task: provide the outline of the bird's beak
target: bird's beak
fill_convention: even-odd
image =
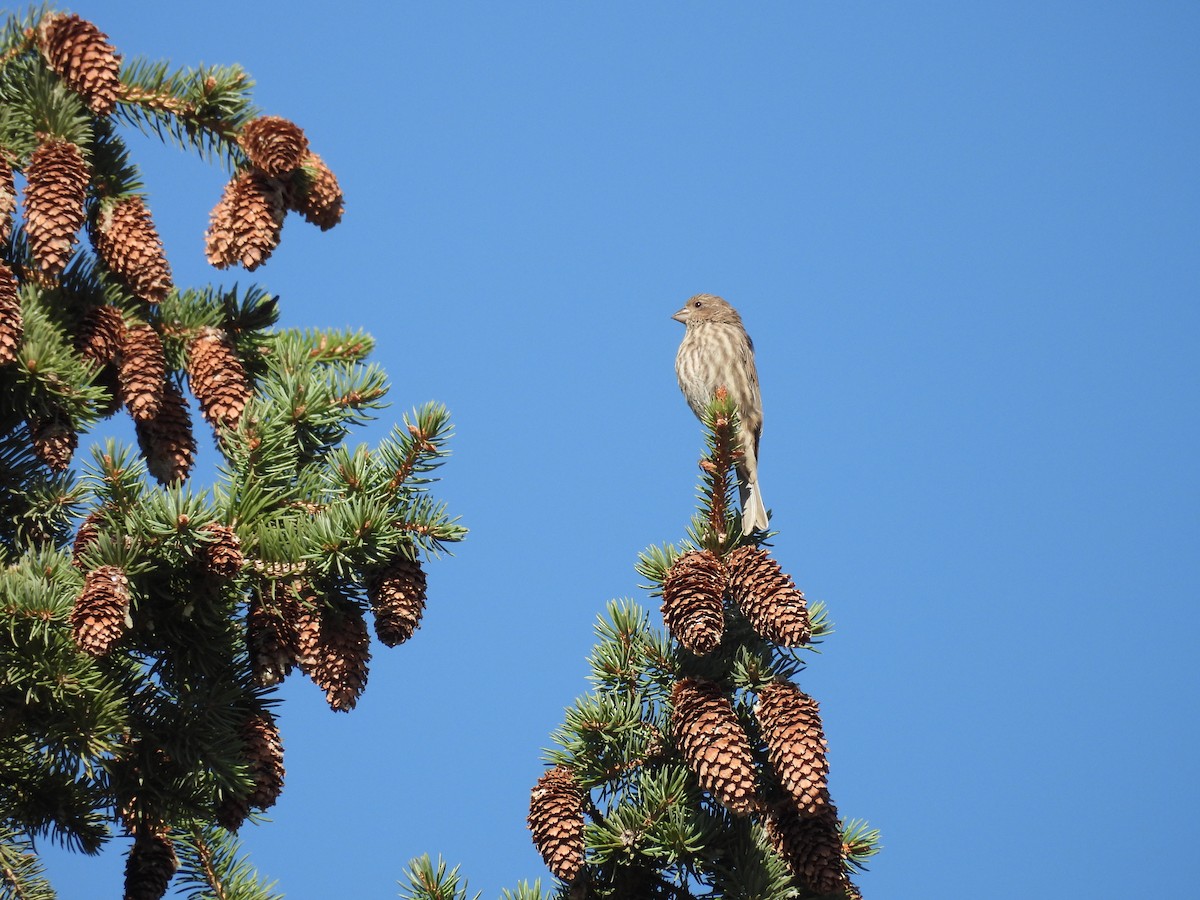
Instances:
[[[689,311],[688,307],[686,306],[675,313],[672,318],[677,321],[686,324]]]

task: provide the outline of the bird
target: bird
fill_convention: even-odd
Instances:
[[[685,325],[685,333],[676,355],[675,366],[678,383],[690,408],[701,421],[718,388],[724,386],[738,410],[741,430],[742,456],[736,467],[742,515],[742,533],[768,528],[768,518],[758,482],[759,445],[763,424],[763,413],[752,340],[746,332],[739,314],[727,301],[717,295],[701,293],[693,296],[671,317]]]

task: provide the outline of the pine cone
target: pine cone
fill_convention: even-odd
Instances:
[[[769,841],[797,880],[816,895],[829,895],[846,889],[847,882],[842,853],[842,838],[838,823],[836,810],[828,805],[821,814],[815,817],[803,817],[796,811],[786,807],[776,810],[766,817],[764,824]]]
[[[287,207],[298,212],[309,222],[317,226],[323,231],[329,230],[340,222],[344,212],[344,196],[335,175],[318,155],[310,152],[288,183],[285,198]]]
[[[218,825],[231,832],[237,832],[250,814],[250,805],[246,796],[231,794],[226,794],[219,800],[214,809],[215,819]]]
[[[715,683],[701,678],[686,678],[675,685],[672,694],[672,724],[676,742],[688,766],[697,777],[701,787],[736,815],[745,815],[759,807],[756,774],[748,738],[729,699]]]
[[[98,524],[102,517],[100,510],[93,510],[82,522],[73,541],[72,550],[72,565],[79,569],[83,569],[82,556],[97,541],[99,534]]]
[[[17,361],[23,338],[23,320],[16,279],[11,270],[4,263],[0,261],[0,365]]]
[[[92,361],[100,368],[117,361],[126,339],[126,327],[123,313],[118,307],[105,305],[89,309],[82,317],[75,339],[76,348],[84,359]]]
[[[7,152],[0,150],[0,243],[6,243],[10,239],[13,215],[16,209],[17,197],[14,174],[13,161]]]
[[[255,682],[261,686],[268,687],[282,682],[290,672],[298,654],[297,621],[301,611],[285,585],[264,580],[252,595],[247,615],[247,647]]]
[[[144,833],[137,836],[128,856],[125,869],[125,885],[124,900],[159,900],[165,895],[170,882],[179,865],[171,840],[163,833]]]
[[[557,766],[541,774],[531,793],[530,810],[527,821],[532,833],[533,842],[553,875],[568,884],[578,877],[584,863],[584,839],[583,792],[568,768]]]
[[[29,422],[32,444],[35,455],[54,472],[63,472],[68,468],[78,443],[78,436],[71,422],[62,415],[53,415],[45,417],[33,417]]]
[[[284,781],[283,748],[277,727],[270,715],[264,712],[256,714],[247,720],[242,729],[244,760],[255,785],[249,794],[243,797],[225,797],[217,809],[219,824],[231,831],[237,831],[248,815],[251,808],[264,810],[274,805],[282,790]]]
[[[236,175],[227,185],[221,199],[210,214],[210,226],[206,234],[206,257],[210,264],[218,268],[226,268],[238,262],[251,272],[268,259],[279,242],[285,213],[282,182],[258,171],[248,170]]]
[[[827,748],[823,733],[818,704],[790,682],[776,681],[765,686],[759,693],[756,715],[768,750],[768,757],[782,785],[794,799],[797,811],[806,816],[816,816],[830,804],[827,786],[828,766],[825,754]]]
[[[404,556],[399,556],[367,584],[367,591],[374,617],[376,635],[382,643],[389,647],[394,647],[410,638],[418,626],[425,607],[426,591],[426,577],[418,561],[411,560]]]
[[[255,786],[248,801],[254,808],[265,810],[274,805],[283,788],[285,772],[281,737],[274,719],[265,712],[254,716],[244,725],[243,734],[247,764]]]
[[[85,219],[84,203],[90,174],[80,149],[74,144],[56,139],[48,139],[34,150],[26,171],[27,182],[23,205],[26,230],[33,255],[42,271],[51,276],[61,273],[71,255],[78,231]]]
[[[240,572],[245,560],[241,550],[240,540],[232,527],[217,523],[211,523],[205,527],[204,531],[214,536],[214,540],[205,545],[204,563],[208,571],[221,578],[233,578]]]
[[[781,571],[779,564],[762,549],[747,545],[736,549],[729,555],[727,563],[733,600],[754,629],[762,637],[784,647],[794,647],[808,643],[811,637],[811,625],[804,596],[795,586],[791,578]]]
[[[110,270],[142,300],[149,304],[161,303],[172,287],[171,271],[165,255],[163,246],[148,209],[140,196],[129,196],[106,207],[99,217],[94,240],[96,249]]]
[[[135,420],[135,428],[140,450],[150,473],[160,484],[169,485],[185,480],[192,466],[196,450],[196,445],[186,399],[172,381],[167,380],[162,383],[162,394],[155,417],[144,420]]]
[[[126,330],[119,361],[119,379],[124,402],[135,422],[153,419],[157,416],[162,402],[167,368],[164,348],[160,337],[152,325],[145,324],[131,327]]]
[[[246,372],[234,348],[222,330],[208,326],[192,341],[189,349],[188,368],[189,384],[200,405],[203,415],[213,427],[235,427],[252,393]]]
[[[104,565],[87,573],[82,591],[75,601],[70,617],[76,644],[86,653],[94,657],[101,657],[107,655],[126,630],[130,603],[128,579],[118,566]]]
[[[38,27],[39,42],[42,52],[53,69],[71,89],[81,95],[90,109],[100,116],[108,115],[115,106],[121,86],[119,77],[120,57],[102,32],[93,24],[75,15],[51,14],[43,18]]]
[[[720,644],[724,628],[724,595],[727,583],[727,574],[719,559],[711,551],[701,550],[687,553],[677,558],[664,578],[662,610],[663,619],[672,636],[687,649],[697,655],[706,655]]]
[[[303,602],[297,622],[297,663],[314,684],[326,692],[327,703],[335,711],[351,711],[365,687],[368,673],[369,639],[362,614],[350,603],[326,604],[308,588],[302,595]]]
[[[308,153],[308,141],[302,129],[289,120],[276,116],[260,116],[244,125],[239,142],[253,167],[269,176],[283,177],[301,165]]]

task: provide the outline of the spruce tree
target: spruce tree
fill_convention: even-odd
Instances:
[[[770,533],[741,534],[731,499],[736,480],[732,472],[739,452],[736,408],[721,389],[706,416],[707,451],[700,464],[699,508],[682,542],[645,550],[636,567],[654,596],[660,597],[665,632],[652,626],[649,612],[631,600],[610,603],[597,626],[599,641],[589,661],[593,688],[570,706],[546,756],[550,766],[532,790],[528,821],[536,847],[561,885],[551,896],[607,898],[656,897],[668,900],[702,897],[748,900],[860,896],[850,877],[878,848],[878,834],[860,820],[841,818],[829,793],[826,743],[817,702],[796,685],[809,653],[832,633],[824,603],[810,603],[769,552]]]
[[[348,433],[385,407],[387,376],[367,360],[374,343],[364,332],[278,328],[278,299],[259,287],[176,286],[126,137],[139,130],[224,165],[231,177],[209,220],[203,248],[213,267],[254,270],[271,256],[289,211],[324,230],[338,224],[344,204],[337,180],[296,124],[253,108],[250,79],[237,65],[183,69],[139,59],[124,62],[98,26],[73,15],[40,9],[9,17],[0,36],[0,559],[0,897],[53,897],[33,841],[46,836],[92,854],[115,836],[127,837],[126,898],[161,898],[173,878],[194,896],[275,897],[239,852],[235,832],[247,819],[276,802],[284,783],[283,745],[273,712],[277,685],[295,668],[316,683],[334,711],[350,711],[367,684],[370,619],[380,642],[393,647],[414,634],[425,604],[424,563],[466,532],[429,491],[451,433],[448,413],[436,403],[415,409],[375,448],[347,446]],[[78,440],[113,416],[128,417],[136,444],[108,437],[81,451]],[[220,456],[213,483],[202,487],[191,480],[198,440],[212,439]]]
[[[810,603],[769,552],[770,533],[741,534],[732,501],[738,445],[737,409],[722,388],[708,408],[698,510],[683,541],[643,551],[636,569],[659,599],[665,631],[652,625],[650,611],[632,600],[612,601],[596,625],[599,640],[589,660],[591,689],[569,707],[546,755],[548,767],[532,789],[528,819],[532,839],[557,883],[550,889],[528,881],[503,895],[509,900],[603,900],[721,898],[725,900],[852,900],[861,896],[851,878],[879,848],[879,835],[862,820],[841,818],[829,792],[825,740],[818,704],[796,685],[809,654],[833,633],[824,603]],[[460,872],[424,858],[411,862],[403,895],[410,900],[466,900],[470,896]]]

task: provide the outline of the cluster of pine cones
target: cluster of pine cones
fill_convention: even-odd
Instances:
[[[265,687],[281,682],[295,665],[326,693],[327,704],[335,711],[350,711],[366,686],[370,644],[363,613],[352,603],[324,603],[304,580],[300,572],[294,578],[261,579],[248,612],[247,633],[251,664],[256,680]],[[402,555],[367,579],[366,586],[377,638],[387,647],[394,647],[410,638],[420,623],[426,601],[426,578],[419,562]]]
[[[828,794],[826,744],[817,703],[785,678],[771,681],[758,690],[754,714],[772,773],[761,773],[750,738],[734,707],[730,691],[717,682],[703,677],[685,677],[675,684],[671,697],[673,742],[703,790],[737,817],[751,816],[761,823],[771,843],[799,882],[814,894],[858,894],[845,875],[844,851],[837,812]],[[671,634],[685,648],[700,657],[713,652],[723,639],[727,597],[760,636],[785,648],[809,643],[811,628],[805,597],[764,549],[742,545],[723,560],[709,550],[692,551],[675,559],[663,582],[663,618]],[[584,790],[567,767],[556,766],[543,774],[532,792],[529,822],[534,842],[552,872],[567,883],[577,878],[584,864]],[[779,785],[768,798],[764,780]]]
[[[139,443],[151,474],[163,484],[186,478],[196,450],[186,400],[168,377],[160,323],[152,312],[173,288],[171,272],[150,212],[141,195],[105,196],[102,178],[92,171],[84,148],[54,135],[42,135],[23,169],[27,184],[20,205],[35,270],[18,275],[0,261],[0,366],[17,361],[22,353],[21,279],[53,286],[74,253],[78,234],[86,222],[96,257],[144,306],[133,312],[109,305],[78,309],[75,349],[95,370],[95,382],[106,387],[115,401],[105,412],[112,415],[123,401],[135,423]],[[283,118],[262,116],[246,123],[237,139],[249,165],[234,176],[214,210],[206,237],[206,255],[213,265],[224,268],[237,262],[252,270],[262,263],[278,243],[285,210],[293,209],[324,230],[341,221],[342,193],[333,172],[310,149],[301,128]],[[48,64],[97,117],[108,116],[128,91],[119,78],[119,55],[95,25],[77,16],[52,13],[44,17],[31,38]],[[214,428],[235,426],[253,390],[229,334],[211,326],[187,337],[187,379],[205,417]],[[37,457],[53,471],[65,471],[79,442],[69,416],[53,410],[29,418],[30,439]],[[22,162],[0,148],[0,241],[9,242],[18,201],[13,172]],[[157,98],[171,110],[178,104],[174,97]],[[96,214],[88,224],[89,190]],[[36,370],[37,359],[25,359],[26,366]]]
[[[274,566],[245,559],[234,528],[216,522],[203,526],[206,537],[197,563],[199,572],[223,579],[235,578],[246,568],[255,574],[247,617],[247,647],[255,680],[264,687],[280,683],[295,665],[326,693],[327,702],[334,711],[350,711],[365,688],[369,658],[369,640],[362,612],[352,603],[326,603],[304,580],[301,572],[273,571]],[[106,656],[131,627],[129,579],[119,566],[102,565],[86,572],[83,588],[75,600],[70,617],[75,643],[82,651],[94,657]],[[409,639],[418,627],[426,605],[426,576],[419,562],[401,554],[366,580],[367,594],[373,616],[376,635],[385,646],[393,647]],[[73,546],[73,563],[83,569],[86,550],[98,539],[98,513],[92,513],[80,527]]]

